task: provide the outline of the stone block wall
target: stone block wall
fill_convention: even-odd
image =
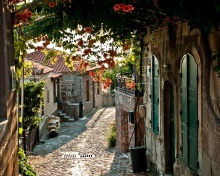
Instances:
[[[102,106],[105,107],[111,106],[115,106],[115,95],[110,93],[111,92],[103,92],[102,97]]]
[[[191,30],[190,29],[187,23],[180,23],[182,22],[174,24],[175,37],[171,39],[168,33],[168,29],[165,27],[157,30],[150,34],[153,35],[147,39],[149,44],[147,49],[145,51],[146,58],[144,62],[145,73],[147,73],[144,78],[146,86],[144,94],[144,102],[146,109],[146,143],[148,156],[151,161],[155,163],[160,171],[164,173],[169,173],[166,169],[168,163],[166,157],[166,153],[170,150],[166,144],[166,136],[169,135],[169,126],[167,126],[167,117],[166,110],[169,100],[165,99],[168,93],[165,82],[169,82],[172,86],[174,90],[174,121],[175,127],[174,131],[175,135],[175,154],[174,175],[192,176],[196,174],[200,175],[209,175],[216,176],[220,174],[219,166],[220,158],[218,152],[220,148],[220,129],[216,124],[219,120],[214,121],[207,105],[208,100],[205,92],[207,88],[207,81],[210,81],[210,87],[211,103],[215,113],[219,119],[220,115],[220,93],[219,89],[220,81],[213,69],[218,62],[217,60],[211,62],[210,73],[210,77],[207,79],[204,69],[209,67],[207,60],[211,61],[207,56],[202,41],[201,33],[197,29]],[[198,169],[197,173],[184,163],[181,157],[182,157],[181,144],[182,146],[181,121],[181,67],[180,67],[182,59],[185,54],[191,54],[195,60],[198,70],[198,81],[197,79],[198,92]],[[151,94],[149,65],[151,65],[151,59],[153,55],[157,57],[159,64],[159,130],[159,134],[155,134],[151,129],[151,101],[150,94]],[[219,51],[220,49],[218,44],[220,41],[220,32],[213,29],[212,33],[209,34],[208,38],[211,51]],[[170,40],[175,43],[175,45],[171,45]],[[155,41],[148,41],[151,37]]]
[[[93,80],[91,78],[89,74],[85,75],[83,75],[82,80],[82,96],[83,102],[82,100],[83,104],[83,116],[84,116],[91,112],[95,105],[95,102],[93,100],[94,89],[93,86],[94,86],[93,84]],[[89,81],[89,101],[87,101],[87,94],[86,90],[87,92],[86,83],[88,79]]]
[[[47,134],[48,134],[48,129],[47,128],[48,124],[47,126],[49,119],[49,118],[50,117],[46,116],[41,120],[41,124],[39,126],[39,139],[41,140],[44,135]]]
[[[144,120],[139,122],[140,128],[142,133],[140,134],[139,127],[138,129],[137,125],[134,131],[135,123],[131,123],[131,121],[129,121],[129,111],[134,111],[135,103],[137,101],[137,97],[135,97],[129,96],[123,93],[124,92],[117,91],[115,95],[116,118],[116,148],[122,152],[128,152],[130,147],[134,147],[138,145],[137,143],[140,139],[141,135],[143,135],[142,138],[140,145],[144,145],[144,125],[145,127]],[[138,111],[136,113],[136,118],[140,120],[140,115]],[[142,104],[142,98],[140,98],[138,105]]]

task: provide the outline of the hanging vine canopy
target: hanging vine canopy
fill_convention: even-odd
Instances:
[[[204,31],[209,31],[212,26],[217,26],[219,22],[220,16],[219,12],[220,8],[220,2],[212,0],[206,0],[202,1],[196,0],[192,1],[186,0],[180,0],[176,1],[172,0],[116,0],[118,1],[112,0],[83,0],[79,1],[71,0],[34,0],[29,4],[18,5],[22,0],[8,0],[13,5],[17,5],[17,7],[14,13],[15,18],[14,23],[18,25],[18,20],[20,17],[23,23],[27,23],[28,18],[36,19],[24,27],[24,32],[28,33],[31,37],[37,37],[43,34],[47,34],[51,40],[52,38],[57,42],[63,37],[64,33],[60,32],[69,29],[76,29],[80,25],[87,27],[91,27],[95,33],[101,30],[108,31],[108,38],[121,39],[125,39],[130,38],[134,35],[139,35],[143,32],[145,33],[147,27],[159,27],[164,21],[168,22],[172,22],[180,19],[189,21],[192,27],[197,27]],[[23,15],[16,13],[16,11],[23,11]],[[28,8],[25,13],[25,8]]]
[[[27,39],[25,40],[35,39],[40,41],[43,36],[44,40],[44,45],[36,48],[40,50],[47,48],[51,41],[60,45],[66,49],[70,49],[73,54],[79,50],[80,50],[84,53],[80,55],[73,55],[66,57],[67,64],[70,65],[70,60],[80,60],[80,64],[84,70],[88,64],[88,59],[92,54],[97,56],[97,63],[107,63],[110,67],[114,67],[114,58],[118,53],[113,56],[103,57],[104,60],[99,60],[100,56],[96,54],[97,50],[96,42],[103,43],[113,39],[113,42],[108,46],[110,47],[109,51],[101,51],[104,56],[113,52],[115,52],[115,46],[126,43],[126,40],[131,39],[135,42],[139,42],[141,37],[147,32],[147,29],[154,29],[166,24],[175,22],[181,20],[185,20],[189,21],[192,28],[199,28],[202,32],[206,33],[210,31],[211,27],[216,27],[219,22],[220,16],[219,12],[220,8],[220,2],[212,0],[210,1],[206,0],[202,1],[196,0],[192,1],[186,0],[180,0],[176,1],[170,0],[100,0],[83,0],[79,1],[73,0],[34,0],[30,3],[26,3],[26,0],[8,0],[9,4],[9,7],[13,6],[12,11],[14,18],[14,25],[16,29],[22,30],[21,35]],[[76,39],[72,32],[73,30],[77,31],[77,35],[83,35],[88,32],[92,35],[87,36],[87,41],[95,43],[85,44],[81,37]],[[82,26],[82,30],[78,30],[79,25]]]
[[[93,28],[95,34],[97,32],[101,29],[110,32],[107,34],[115,39],[121,39],[130,38],[132,34],[146,30],[146,25],[155,25],[155,19],[158,18],[159,12],[157,15],[156,8],[151,1],[124,1],[122,4],[121,1],[106,0],[108,1],[96,0],[91,1],[89,0],[78,1],[70,0],[46,0],[42,1],[37,0],[32,2],[38,2],[36,6],[30,6],[29,10],[34,13],[33,18],[41,18],[37,20],[33,23],[28,25],[28,27],[25,27],[25,31],[31,32],[30,34],[33,36],[44,34],[46,33],[50,38],[54,38],[58,40],[63,35],[59,32],[68,29],[76,29],[80,25]],[[121,10],[116,8],[120,6]]]

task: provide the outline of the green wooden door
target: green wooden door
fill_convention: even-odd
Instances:
[[[198,93],[197,86],[197,65],[194,59],[191,55],[187,54],[183,59],[181,67],[182,71],[181,82],[181,106],[182,104],[181,112],[182,122],[181,120],[182,134],[182,158],[185,163],[192,169],[196,172],[198,170],[197,166],[198,156],[198,108],[197,100],[198,102],[197,91]]]
[[[159,109],[159,64],[157,59],[154,55],[152,58],[152,67],[151,84],[151,127],[153,131],[157,134],[159,134],[159,113],[158,115]]]

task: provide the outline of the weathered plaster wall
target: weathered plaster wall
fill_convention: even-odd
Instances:
[[[48,115],[48,116],[52,115],[56,110],[57,112],[58,104],[56,101],[53,100],[55,99],[54,94],[53,82],[50,77],[44,77],[46,78],[41,79],[45,81],[45,91],[44,106],[44,115]]]
[[[137,101],[137,97],[126,94],[121,91],[116,91],[115,94],[116,117],[116,148],[122,152],[127,152],[131,147],[142,146],[144,145],[144,138],[145,134],[144,127],[145,118],[141,118],[141,116],[139,112],[138,107],[143,104],[143,98],[141,97],[139,98],[137,108],[136,115],[134,115],[134,119],[136,117],[138,126],[135,127],[135,119],[134,122],[133,122],[129,120],[129,111],[134,112],[134,109]],[[134,131],[134,127],[136,128]]]
[[[86,74],[82,76],[82,90],[83,106],[83,115],[85,115],[91,112],[93,108],[98,108],[102,107],[102,93],[101,88],[98,96],[97,93],[97,83],[95,83],[91,77],[87,72]],[[86,81],[89,80],[89,101],[86,100]]]
[[[200,32],[195,29],[191,31],[187,23],[176,23],[170,36],[168,34],[168,28],[165,27],[155,31],[149,36],[146,39],[149,45],[149,50],[145,52],[145,73],[144,81],[147,83],[144,96],[144,101],[147,110],[146,119],[146,141],[148,156],[157,165],[160,170],[164,172],[167,164],[165,157],[165,154],[168,149],[166,147],[165,135],[167,131],[166,120],[167,118],[165,113],[166,104],[166,100],[163,99],[167,92],[164,91],[164,84],[167,80],[171,84],[174,90],[175,124],[175,149],[176,161],[174,167],[175,175],[185,175],[183,176],[193,175],[193,173],[184,163],[181,159],[181,151],[180,146],[182,145],[181,128],[181,114],[180,116],[181,104],[180,71],[181,61],[184,55],[188,53],[194,57],[198,67],[198,118],[199,122],[198,133],[198,158],[199,166],[198,175],[208,175],[217,176],[220,172],[220,168],[218,163],[220,163],[220,156],[218,152],[220,148],[220,129],[217,128],[210,116],[206,106],[206,101],[204,91],[204,67],[206,66],[204,60],[206,59],[202,50]],[[150,65],[150,61],[153,55],[157,56],[159,63],[160,74],[159,79],[159,120],[160,128],[159,135],[154,134],[151,130],[151,126],[150,121],[151,117],[150,92],[150,82],[149,71],[147,65]],[[219,90],[220,80],[211,67],[211,74],[210,78],[211,84],[210,88],[212,101],[215,111],[219,118],[220,114],[219,112],[220,106],[220,92]],[[219,51],[219,45],[220,37],[219,32],[213,31],[209,36],[210,47],[212,51]],[[214,61],[212,65],[217,65]]]
[[[129,149],[129,147],[133,147],[135,146],[135,131],[133,135],[132,137],[132,135],[133,129],[131,129],[131,126],[134,126],[134,124],[129,123],[128,117],[128,113],[129,111],[133,111],[135,106],[135,101],[134,97],[126,96],[128,95],[118,92],[116,92],[115,95],[116,113],[116,148],[120,150],[122,152],[127,152]],[[130,146],[129,145],[129,141],[131,140]]]

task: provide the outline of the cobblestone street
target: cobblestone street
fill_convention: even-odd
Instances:
[[[34,168],[38,176],[46,176],[50,175],[57,176],[93,176],[109,176],[136,175],[132,173],[132,168],[130,165],[127,153],[123,154],[119,152],[114,148],[108,147],[107,142],[107,135],[110,129],[111,124],[115,121],[115,110],[114,106],[109,108],[105,108],[94,110],[88,115],[75,122],[61,122],[61,130],[57,136],[53,138],[49,138],[47,133],[43,139],[42,139],[40,144],[36,146],[32,154],[28,156],[28,160]],[[64,158],[61,156],[69,156],[74,152],[78,152],[79,155],[86,154],[91,154],[85,158],[74,158],[75,155],[71,155],[73,158]]]

